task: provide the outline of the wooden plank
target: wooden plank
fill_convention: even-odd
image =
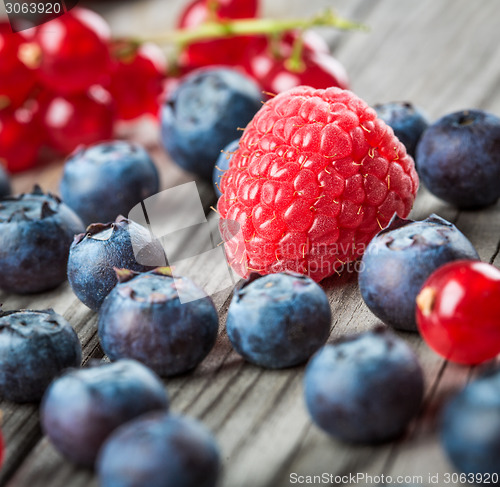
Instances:
[[[392,446],[388,448],[384,447],[374,450],[366,447],[352,448],[340,445],[327,449],[326,444],[331,444],[330,440],[316,431],[307,430],[307,418],[303,418],[303,424],[293,415],[294,420],[282,422],[284,430],[294,424],[293,432],[298,433],[296,444],[289,445],[291,435],[280,436],[275,434],[279,429],[274,422],[269,434],[273,437],[272,448],[273,457],[282,452],[281,438],[288,447],[289,451],[287,460],[291,460],[291,465],[282,477],[270,477],[268,469],[275,473],[274,465],[268,468],[270,452],[266,446],[270,442],[264,426],[259,429],[260,437],[251,440],[251,450],[246,455],[240,454],[241,461],[231,459],[231,471],[234,477],[227,473],[226,484],[231,485],[231,481],[244,478],[246,473],[254,481],[253,485],[288,485],[288,473],[292,471],[315,474],[324,470],[335,473],[350,471],[364,471],[374,463],[384,467],[392,456]],[[490,212],[498,215],[498,208],[487,210],[480,221],[474,213],[470,218],[458,217],[458,212],[422,191],[419,202],[424,204],[413,213],[414,218],[425,217],[431,212],[435,212],[457,223],[471,238],[484,258],[488,258],[492,248],[496,248],[498,243],[498,228],[489,230]],[[448,370],[443,361],[424,346],[418,337],[406,337],[415,346],[424,365],[428,384],[427,398],[435,408],[434,391],[441,393],[441,386],[445,391],[448,375],[455,387],[463,384],[463,378],[468,376],[468,369],[458,368],[460,372],[456,372],[454,367]],[[367,326],[373,325],[373,319],[370,315],[360,316],[359,309],[351,306],[346,310],[350,331],[353,322],[360,322]],[[283,414],[283,410],[296,412],[296,408],[285,403],[277,415]],[[385,17],[387,11],[375,10],[376,19]],[[394,37],[388,36],[387,43],[397,44]],[[373,49],[381,49],[376,38],[373,42]],[[368,83],[373,82],[373,77],[362,78]],[[420,20],[417,16],[411,16],[411,21]],[[384,85],[388,90],[396,85],[396,81],[388,87]],[[422,8],[427,9],[433,6],[428,3]],[[427,463],[423,461],[419,463],[420,469]],[[438,445],[433,437],[433,447]],[[472,14],[466,11],[464,18]],[[484,231],[490,231],[490,235],[486,236]],[[338,54],[342,60],[343,51]],[[479,106],[479,100],[472,105]],[[279,422],[280,417],[275,417],[275,421]],[[334,333],[341,330],[336,327]],[[326,440],[319,440],[320,435]],[[371,471],[377,473],[376,467]],[[430,460],[428,454],[425,459]],[[448,472],[451,466],[447,465]],[[413,461],[415,456],[412,451]]]
[[[420,104],[435,118],[460,108],[476,107],[498,112],[499,93],[492,91],[495,84],[491,81],[498,79],[498,68],[492,74],[489,60],[485,65],[485,56],[496,56],[489,47],[492,36],[498,38],[495,22],[488,18],[498,6],[492,2],[485,4],[485,10],[478,16],[464,5],[445,6],[442,2],[420,2],[409,16],[400,11],[398,17],[402,24],[388,34],[389,25],[380,9],[374,11],[372,34],[379,32],[367,52],[361,52],[361,59],[356,59],[360,92],[368,90],[371,102],[408,99]],[[427,388],[426,405],[418,422],[408,437],[387,447],[385,455],[377,454],[375,462],[370,456],[370,465],[356,464],[352,471],[366,472],[372,475],[425,475],[424,483],[428,482],[427,473],[442,473],[453,471],[440,446],[437,435],[437,411],[449,395],[464,385],[471,373],[469,368],[446,364],[421,346],[417,350],[426,372]],[[414,216],[424,217],[432,211],[456,223],[474,244],[483,260],[491,262],[498,250],[500,205],[478,212],[458,212],[421,190],[419,198],[425,197],[427,211],[413,211]],[[397,38],[408,29],[422,32],[421,45],[415,43],[398,46]],[[354,38],[346,47],[346,59],[351,59],[351,54],[361,51],[354,45],[362,40]],[[399,9],[408,8],[408,14],[412,9],[404,2],[399,2]],[[457,44],[454,49],[443,49],[446,44],[450,45],[454,40]],[[375,79],[381,80],[374,89],[369,83]],[[467,66],[464,70],[460,66],[466,59]],[[433,361],[434,367],[429,367],[429,359]],[[404,62],[403,58],[411,58],[411,62]],[[470,40],[463,43],[464,35]]]
[[[436,420],[440,405],[476,371],[447,364],[431,351],[416,334],[400,333],[422,360],[426,381],[426,399],[422,413],[403,439],[376,448],[350,446],[332,440],[312,425],[303,403],[302,392],[303,366],[281,371],[266,371],[245,363],[232,349],[223,328],[232,290],[227,289],[213,296],[221,318],[221,327],[215,348],[203,363],[191,374],[165,381],[172,400],[172,410],[198,417],[214,431],[220,444],[224,461],[223,487],[289,485],[290,472],[305,474],[364,472],[369,474],[414,475],[451,471],[451,467],[444,456],[436,435]],[[499,39],[496,23],[500,8],[495,0],[484,0],[480,9],[465,0],[435,2],[428,0],[416,3],[409,0],[379,0],[378,2],[346,1],[340,3],[371,26],[371,33],[334,34],[329,39],[351,76],[354,90],[371,103],[407,98],[423,106],[433,118],[459,108],[482,107],[500,113],[500,97],[494,89],[500,76]],[[40,439],[35,408],[0,404],[5,410],[5,430],[9,447],[6,466],[0,477],[0,484],[4,484],[22,460],[22,465],[10,479],[9,486],[93,486],[98,484],[90,471],[77,469],[60,457],[46,439]],[[478,212],[460,212],[433,197],[422,188],[411,216],[418,219],[434,212],[455,223],[473,241],[483,259],[499,265],[500,205]],[[341,335],[371,328],[378,321],[361,301],[355,276],[348,275],[324,282],[334,314],[330,341]],[[95,315],[74,299],[67,285],[59,290],[35,298],[7,296],[9,307],[52,305],[73,323],[84,343],[86,357],[100,357],[95,331]],[[157,14],[161,0],[144,0],[128,9],[121,3],[114,25],[130,28],[140,16],[145,24],[164,28]],[[39,173],[30,173],[16,180],[16,188],[27,188],[35,177],[43,177],[48,188],[56,188],[60,166]],[[312,0],[306,3],[296,0],[285,3],[287,14],[304,14],[331,2]],[[195,279],[204,287],[217,270],[201,256],[196,266]],[[164,160],[163,170],[164,188],[187,176]],[[267,1],[264,11],[280,17],[285,10],[284,3]],[[180,0],[175,0],[169,7],[173,13],[180,5]],[[339,13],[350,14],[338,7]]]
[[[66,283],[52,291],[35,295],[11,295],[0,291],[0,301],[3,305],[4,310],[13,309],[41,309],[52,308],[66,318],[76,330],[82,343],[84,364],[91,358],[98,359],[102,357],[96,332],[97,315],[81,303],[74,295],[68,283]],[[0,400],[0,408],[3,414],[2,429],[7,445],[6,457],[0,473],[0,486],[10,477],[33,447],[40,441],[41,436],[36,405],[25,405],[21,406]],[[63,168],[61,160],[49,165],[26,172],[14,178],[14,192],[31,191],[33,181],[39,182],[44,190],[58,193],[58,187]],[[193,176],[183,171],[171,162],[163,150],[156,145],[148,148],[159,171],[163,189],[194,180]],[[215,195],[210,185],[198,182],[198,187],[203,206],[206,210],[214,201]],[[42,440],[41,449],[46,452],[46,440]],[[51,465],[45,462],[43,454],[40,458],[41,465]],[[36,478],[45,479],[43,475],[39,477],[36,469]],[[145,142],[143,137],[139,142]]]
[[[400,475],[437,474],[442,479],[444,474],[452,472],[453,468],[446,457],[439,441],[439,423],[440,411],[447,400],[466,384],[473,373],[477,375],[479,368],[471,368],[449,363],[442,361],[442,368],[436,376],[431,378],[432,382],[431,392],[427,397],[426,403],[419,422],[405,442],[392,450],[390,459],[384,469],[384,473],[396,476]],[[498,245],[497,239],[500,234],[500,202],[498,204],[478,212],[460,212],[456,221],[457,226],[467,235],[478,251],[482,260],[488,262],[493,261]],[[421,358],[423,364],[427,367],[427,361]]]
[[[317,428],[312,426],[308,415],[304,407],[302,395],[302,384],[303,368],[289,372],[294,381],[289,393],[280,398],[279,405],[268,416],[259,427],[255,437],[247,445],[246,451],[239,452],[236,459],[230,457],[231,469],[225,485],[234,485],[242,470],[248,473],[253,472],[252,479],[257,479],[256,483],[247,485],[289,485],[290,474],[294,472],[303,475],[312,475],[324,472],[339,473],[365,471],[368,463],[379,457],[386,458],[391,452],[386,448],[355,447],[335,442]],[[334,317],[330,342],[347,333],[356,333],[370,328],[379,322],[363,303],[360,297],[355,275],[348,275],[338,279],[329,279],[325,285],[329,295]],[[431,377],[438,373],[442,360],[424,348],[422,353],[428,353],[426,375]],[[420,198],[415,207],[415,218],[427,213],[428,198]],[[418,351],[422,344],[420,339],[414,334],[401,334]],[[268,434],[273,435],[273,456],[268,452]],[[289,435],[276,435],[275,430],[289,431]],[[242,407],[240,421],[245,421],[245,411]]]
[[[396,100],[408,100],[421,105],[433,119],[456,110],[475,107],[487,109],[496,113],[500,113],[500,103],[496,88],[500,74],[500,53],[497,48],[500,40],[500,34],[497,28],[498,4],[495,0],[485,0],[479,9],[466,0],[433,2],[429,0],[419,2],[390,0],[383,2],[380,8],[375,9],[367,22],[371,30],[367,35],[353,35],[337,55],[352,76],[352,89],[370,103],[375,103]]]

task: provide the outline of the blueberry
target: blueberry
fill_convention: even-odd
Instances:
[[[117,281],[114,267],[125,268],[141,272],[153,269],[161,262],[166,263],[166,257],[161,243],[157,240],[153,240],[149,231],[136,223],[120,216],[114,223],[89,225],[85,233],[76,236],[69,253],[68,266],[68,280],[76,296],[86,305],[96,312]],[[148,266],[149,261],[154,265]]]
[[[497,481],[492,481],[495,485],[499,483],[498,478],[500,474],[500,369],[490,371],[469,384],[445,406],[442,417],[441,428],[441,437],[444,448],[454,465],[461,471],[467,474],[497,475]]]
[[[0,201],[0,288],[10,292],[21,293],[34,293],[52,289],[65,281],[69,249],[74,236],[84,230],[83,224],[78,216],[56,196],[44,194],[37,185],[32,193],[11,197],[7,197]]]
[[[212,300],[197,286],[187,278],[173,278],[168,268],[159,268],[147,273],[139,274],[128,271],[118,271],[120,281],[104,301],[99,314],[98,332],[102,348],[111,360],[127,357],[141,361],[162,376],[170,376],[186,372],[194,368],[201,362],[214,346],[218,330],[218,315]]]
[[[327,296],[319,285],[307,276],[294,273],[279,273],[262,276],[253,273],[235,292],[229,307],[226,324],[228,336],[235,350],[247,360],[257,365],[269,368],[282,368],[297,365],[307,360],[328,338],[331,320],[331,312]]]
[[[152,160],[144,148],[137,144],[125,141],[111,141],[84,148],[72,154],[65,164],[63,176],[59,186],[63,201],[78,214],[86,225],[92,223],[113,221],[120,214],[125,215],[138,203],[158,192],[159,188],[159,179],[158,172]]]
[[[49,383],[66,368],[80,366],[82,353],[79,339],[70,324],[61,316],[50,309],[40,311],[28,310],[0,312],[0,396],[5,399],[17,402],[31,402],[38,401],[42,396]]]
[[[133,360],[122,360],[115,363],[69,371],[53,382],[47,390],[43,398],[40,411],[41,426],[44,432],[58,451],[74,463],[89,467],[93,466],[101,446],[111,432],[124,423],[148,412],[168,409],[168,398],[161,380],[148,368]]]
[[[480,110],[465,110],[447,115],[438,120],[425,131],[417,147],[417,162],[421,178],[425,185],[434,195],[455,206],[466,209],[484,207],[495,203],[500,197],[500,118]]]
[[[230,142],[240,136],[238,128],[245,127],[262,105],[263,96],[261,91],[254,81],[237,71],[229,68],[219,68],[209,67],[195,70],[186,76],[168,99],[162,109],[162,137],[164,146],[174,161],[185,170],[192,172],[206,180],[211,181],[214,164],[222,149]]]
[[[239,148],[239,138],[231,142],[226,146],[224,148],[219,155],[213,170],[212,178],[214,189],[218,198],[221,196],[220,186],[224,173],[229,167],[230,162],[232,158],[233,153]]]
[[[1,164],[0,165],[0,198],[3,198],[11,194],[11,186],[9,177],[7,173]]]
[[[378,233],[369,244],[364,253],[359,278],[360,292],[366,304],[373,313],[385,323],[397,329],[417,332],[416,315],[416,297],[427,278],[439,267],[451,261],[465,259],[478,260],[479,256],[469,240],[451,223],[434,214],[422,221],[403,220],[395,216],[387,228]]]
[[[97,464],[100,487],[164,487],[168,486],[183,487],[215,487],[220,469],[220,456],[218,447],[211,433],[197,421],[186,417],[156,412],[145,415],[122,426],[113,433],[102,447]]]
[[[410,421],[418,413],[423,397],[423,374],[417,358],[408,345],[387,328],[381,326],[367,332],[341,338],[336,343],[322,347],[313,357],[307,366],[304,379],[306,404],[313,421],[322,429],[331,435],[347,442],[362,443],[376,443],[389,440],[402,434]]]
[[[391,102],[373,106],[378,116],[388,125],[392,128],[396,136],[405,146],[410,155],[415,158],[417,144],[423,133],[429,125],[427,117],[422,110],[411,103],[407,102]]]

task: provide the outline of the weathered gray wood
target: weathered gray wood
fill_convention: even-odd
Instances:
[[[52,308],[66,318],[77,331],[83,347],[83,365],[91,358],[98,359],[103,355],[100,349],[96,332],[97,315],[81,303],[74,295],[67,282],[56,289],[42,294],[24,296],[7,294],[0,291],[0,299],[4,310],[13,309],[41,309]],[[0,486],[9,478],[33,447],[40,441],[41,435],[38,419],[38,409],[36,405],[17,405],[1,400],[0,407],[3,414],[2,429],[7,445],[6,457],[0,473]],[[14,192],[30,191],[34,182],[38,182],[44,190],[58,193],[58,186],[62,172],[62,166],[59,162],[46,167],[40,168],[21,174],[14,179]],[[163,189],[192,180],[192,176],[182,171],[169,160],[162,149],[155,145],[150,151],[160,172]],[[197,183],[203,204],[206,209],[215,200],[212,188],[207,183]],[[36,453],[36,459],[44,466],[50,465],[50,461],[45,459],[45,453],[39,457]],[[46,451],[46,440],[42,440],[41,445],[42,451]],[[46,477],[35,474],[41,481]],[[60,463],[64,463],[63,459],[58,458]]]
[[[226,487],[288,485],[291,471],[304,475],[362,473],[373,475],[422,475],[427,486],[427,474],[453,471],[438,442],[437,421],[441,404],[479,370],[448,364],[430,350],[416,334],[400,333],[420,357],[426,378],[426,395],[421,414],[401,440],[375,447],[346,445],[332,440],[311,423],[304,405],[302,394],[303,366],[281,371],[266,371],[245,363],[232,349],[224,330],[225,317],[231,294],[229,287],[213,296],[222,321],[216,347],[203,363],[191,374],[165,381],[172,400],[172,410],[192,415],[202,420],[216,435],[221,447],[224,466],[222,485]],[[497,30],[500,6],[496,0],[483,0],[480,7],[466,0],[423,0],[419,3],[410,0],[344,1],[337,3],[339,13],[364,21],[372,30],[368,33],[325,34],[348,70],[354,91],[371,103],[407,98],[420,105],[434,118],[457,109],[479,107],[500,114],[500,95],[496,89],[500,73],[500,34]],[[8,446],[6,465],[0,475],[0,484],[13,474],[8,487],[41,486],[61,487],[94,486],[98,484],[90,472],[75,468],[58,455],[46,439],[40,437],[35,407],[1,403]],[[412,214],[413,218],[423,218],[434,212],[455,223],[475,244],[482,259],[500,266],[500,204],[478,212],[460,212],[435,198],[422,188]],[[52,306],[72,322],[83,342],[86,357],[102,357],[95,333],[95,316],[73,297],[66,285],[56,291],[33,297],[0,296],[7,308]],[[330,279],[323,284],[328,293],[334,316],[330,341],[341,335],[368,329],[378,322],[361,300],[354,274]],[[153,31],[171,26],[181,6],[182,1],[144,0],[128,6],[119,1],[119,10],[109,12],[115,32],[126,33],[142,25]],[[332,3],[326,0],[268,1],[264,2],[264,14],[274,16],[300,16]],[[34,179],[43,178],[44,187],[56,190],[61,166],[54,166],[18,177],[15,182],[17,190],[27,189]],[[201,255],[193,273],[194,279],[204,287],[214,275],[224,275]],[[187,176],[173,166],[158,152],[156,156],[163,169],[163,187],[185,181]],[[171,13],[165,20],[157,15],[160,10]]]

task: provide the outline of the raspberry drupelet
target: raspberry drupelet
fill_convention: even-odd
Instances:
[[[360,257],[371,238],[386,226],[395,212],[404,219],[411,210],[418,188],[418,178],[413,161],[390,127],[377,117],[376,112],[352,92],[338,88],[318,89],[301,86],[282,93],[265,103],[243,132],[238,150],[234,153],[228,170],[221,179],[221,196],[218,202],[222,234],[228,220],[239,223],[238,233],[225,242],[226,255],[231,266],[239,275],[246,277],[252,272],[267,274],[289,270],[307,274],[317,282],[342,270],[347,263]]]

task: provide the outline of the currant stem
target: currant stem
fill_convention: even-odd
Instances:
[[[217,11],[219,6],[217,0],[208,0],[207,5],[208,17],[210,21],[216,22],[217,20]]]
[[[326,26],[337,28],[343,30],[367,30],[365,25],[337,16],[332,10],[328,10],[309,19],[271,19],[267,18],[257,19],[241,19],[228,21],[222,20],[218,22],[209,21],[195,28],[175,30],[171,32],[160,34],[142,39],[141,42],[152,41],[159,43],[173,43],[182,46],[188,45],[197,41],[244,35],[261,35],[277,34],[288,31],[298,29],[308,29],[314,27]]]
[[[11,102],[10,103],[10,99],[7,96],[1,95],[0,96],[0,111],[9,106]],[[2,162],[2,158],[0,158],[0,165]]]
[[[434,307],[435,302],[437,294],[436,290],[431,287],[425,287],[419,294],[416,299],[417,306],[425,317],[430,316]]]
[[[292,72],[296,73],[303,72],[306,68],[302,55],[303,53],[304,47],[303,32],[295,40],[293,44],[291,56],[285,62],[285,66]]]

